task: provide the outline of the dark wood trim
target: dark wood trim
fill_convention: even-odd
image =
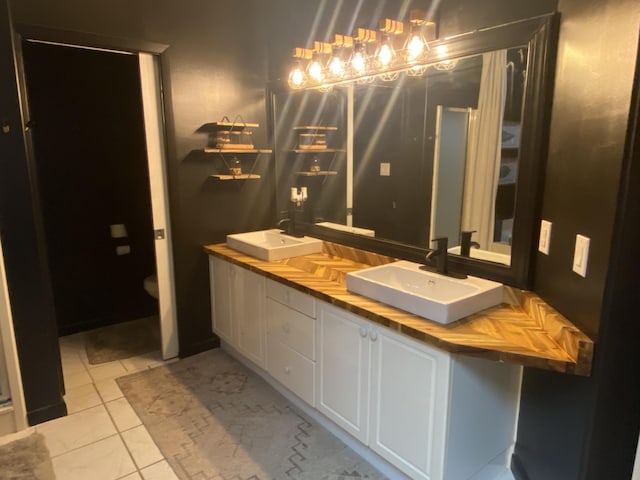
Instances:
[[[196,343],[189,344],[187,348],[180,347],[179,358],[185,358],[211,349],[220,347],[220,339],[216,336],[203,341]]]
[[[67,408],[65,402],[63,401],[55,404],[29,411],[27,414],[27,420],[29,425],[32,426],[57,418],[62,417],[67,415]]]
[[[144,52],[155,54],[162,54],[170,45],[137,39],[107,36],[75,31],[54,29],[37,25],[15,24],[14,29],[23,39],[57,43],[76,46],[98,48],[134,53]]]

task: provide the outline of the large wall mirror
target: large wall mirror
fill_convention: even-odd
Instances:
[[[438,41],[431,46],[432,59],[420,75],[401,74],[391,82],[378,79],[370,83],[350,83],[327,90],[292,90],[275,87],[272,92],[278,211],[283,218],[290,213],[290,192],[292,186],[306,187],[308,197],[302,216],[303,229],[314,236],[421,262],[433,238],[447,236],[452,268],[523,287],[529,285],[538,207],[540,179],[545,156],[549,89],[552,63],[553,16],[544,16]],[[460,240],[463,232],[471,232],[472,247],[468,253],[461,251]]]

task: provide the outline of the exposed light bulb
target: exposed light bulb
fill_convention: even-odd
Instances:
[[[408,43],[407,50],[407,61],[412,62],[417,61],[422,55],[425,49],[424,43],[419,35],[413,35],[410,39]]]
[[[406,61],[409,63],[417,63],[423,60],[429,47],[421,31],[421,27],[413,24],[410,35],[405,46]]]
[[[345,74],[345,64],[342,58],[342,52],[340,47],[334,47],[333,51],[332,56],[328,63],[327,69],[331,76],[335,78],[342,78]]]
[[[319,55],[316,53],[314,53],[312,59],[307,68],[307,75],[311,80],[315,82],[320,83],[324,80],[324,70],[319,60]]]
[[[382,68],[386,68],[390,67],[394,60],[396,53],[394,48],[388,35],[385,35],[383,38],[377,53],[376,56],[379,64]]]
[[[306,80],[306,75],[299,61],[297,61],[293,66],[288,79],[288,83],[291,88],[299,89],[305,86]]]
[[[367,67],[367,61],[365,57],[364,48],[362,44],[357,42],[354,47],[353,54],[350,61],[351,68],[356,75],[362,75],[366,73]]]

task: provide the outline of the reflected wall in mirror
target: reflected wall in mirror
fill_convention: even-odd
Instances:
[[[290,205],[290,186],[307,187],[307,199],[304,209],[305,221],[342,225],[346,224],[346,141],[347,97],[342,89],[336,89],[329,92],[321,92],[312,90],[274,95],[273,107],[276,120],[275,125],[276,182],[277,208],[280,219],[288,216]]]
[[[409,260],[430,248],[433,238],[446,236],[454,265],[463,266],[466,271],[526,286],[532,245],[538,180],[545,138],[545,103],[549,72],[549,42],[552,17],[543,17],[489,29],[442,42],[451,55],[431,64],[421,77],[402,75],[394,82],[377,81],[367,84],[349,84],[326,91],[278,91],[273,94],[278,201],[280,216],[286,216],[289,186],[309,186],[309,199],[305,212],[307,222],[324,228],[309,228],[316,236],[331,235],[325,228],[355,233],[353,244],[359,246],[358,239],[374,237],[379,243],[359,243],[373,248],[389,246]],[[295,126],[333,126],[338,128],[326,141],[327,153],[300,151]],[[322,177],[298,173],[311,170],[310,161],[319,157],[335,175]],[[469,254],[460,243],[463,232],[472,232]]]

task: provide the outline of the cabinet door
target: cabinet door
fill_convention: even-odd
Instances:
[[[369,354],[370,353],[367,322],[362,319],[330,305],[321,303],[317,323],[317,396],[316,407],[324,414],[345,430],[365,444],[367,443],[368,427]]]
[[[234,343],[232,313],[232,304],[231,293],[233,289],[231,285],[231,272],[232,265],[227,262],[216,257],[209,257],[210,267],[210,280],[212,311],[212,329],[220,338],[233,345]]]
[[[237,334],[237,350],[259,366],[264,368],[265,358],[265,321],[264,317],[265,289],[265,278],[255,273],[233,265],[232,269],[235,285],[240,286],[232,294],[232,318]]]
[[[434,480],[442,479],[446,437],[448,392],[450,364],[450,355],[379,327],[372,327],[371,338],[371,427],[369,447],[412,478]]]

